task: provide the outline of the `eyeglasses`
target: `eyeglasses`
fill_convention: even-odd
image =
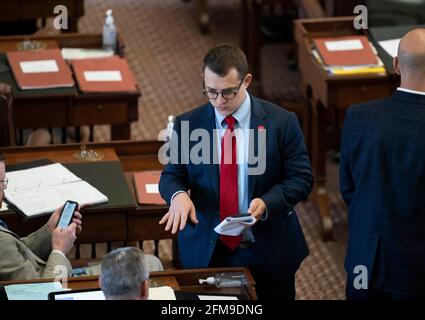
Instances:
[[[205,83],[203,84],[204,88],[202,91],[205,97],[206,97],[213,100],[217,99],[219,95],[221,95],[223,99],[228,100],[235,98],[239,91],[245,77],[242,77],[242,78],[238,87],[234,88],[225,89],[220,92],[213,91],[207,90],[205,88]]]
[[[8,184],[9,180],[10,179],[6,178],[2,180],[0,180],[0,186],[4,187],[2,188],[5,189],[6,189]]]

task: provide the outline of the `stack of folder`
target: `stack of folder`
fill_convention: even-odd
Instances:
[[[367,37],[363,35],[357,36],[350,36],[327,38],[319,38],[313,39],[313,46],[312,53],[319,64],[321,64],[327,72],[333,75],[345,75],[368,74],[385,75],[385,68],[374,47],[369,41]]]

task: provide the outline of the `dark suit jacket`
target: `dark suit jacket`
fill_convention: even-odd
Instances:
[[[352,285],[353,271],[356,265],[367,266],[369,278],[369,288],[395,293],[416,295],[425,291],[425,96],[397,91],[392,96],[351,107],[346,114],[342,137],[340,172],[340,187],[342,196],[348,206],[349,239],[345,266],[348,276],[349,285]]]
[[[283,281],[294,274],[303,260],[309,253],[294,207],[301,200],[306,199],[312,188],[313,180],[310,164],[297,118],[294,114],[270,103],[251,96],[251,117],[250,128],[258,129],[262,125],[266,130],[266,148],[259,148],[266,151],[266,171],[261,175],[252,175],[248,176],[249,201],[260,196],[267,206],[269,218],[264,221],[258,221],[252,228],[256,243],[270,273],[278,280]],[[219,210],[219,164],[194,164],[190,162],[187,164],[168,164],[162,173],[159,188],[162,196],[169,204],[173,194],[179,190],[190,190],[191,198],[195,206],[199,225],[187,225],[178,237],[181,261],[184,268],[199,268],[208,267],[218,236],[213,228],[220,223]],[[181,136],[181,121],[189,121],[190,131],[200,128],[207,129],[211,138],[215,127],[215,115],[213,106],[208,103],[176,118],[171,145],[178,144],[178,157],[182,155],[181,143],[175,138]],[[210,150],[211,155],[214,146],[211,139]],[[191,148],[198,143],[193,141],[189,144]],[[255,156],[259,149],[255,142]]]

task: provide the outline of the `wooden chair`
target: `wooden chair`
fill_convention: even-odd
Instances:
[[[14,124],[13,109],[13,94],[10,86],[4,83],[0,83],[0,147],[15,146],[17,145],[16,132]],[[31,133],[28,139],[27,145],[32,146],[42,145],[46,145],[51,143],[51,136],[49,132],[45,129],[37,129]]]
[[[13,119],[12,106],[13,97],[11,89],[7,84],[0,83],[0,147],[12,146],[16,146],[16,138],[15,131],[13,123],[14,123]]]

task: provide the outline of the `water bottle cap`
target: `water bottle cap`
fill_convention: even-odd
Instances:
[[[108,9],[106,12],[106,15],[105,24],[109,25],[113,25],[114,23],[114,19],[112,15],[112,9]]]

